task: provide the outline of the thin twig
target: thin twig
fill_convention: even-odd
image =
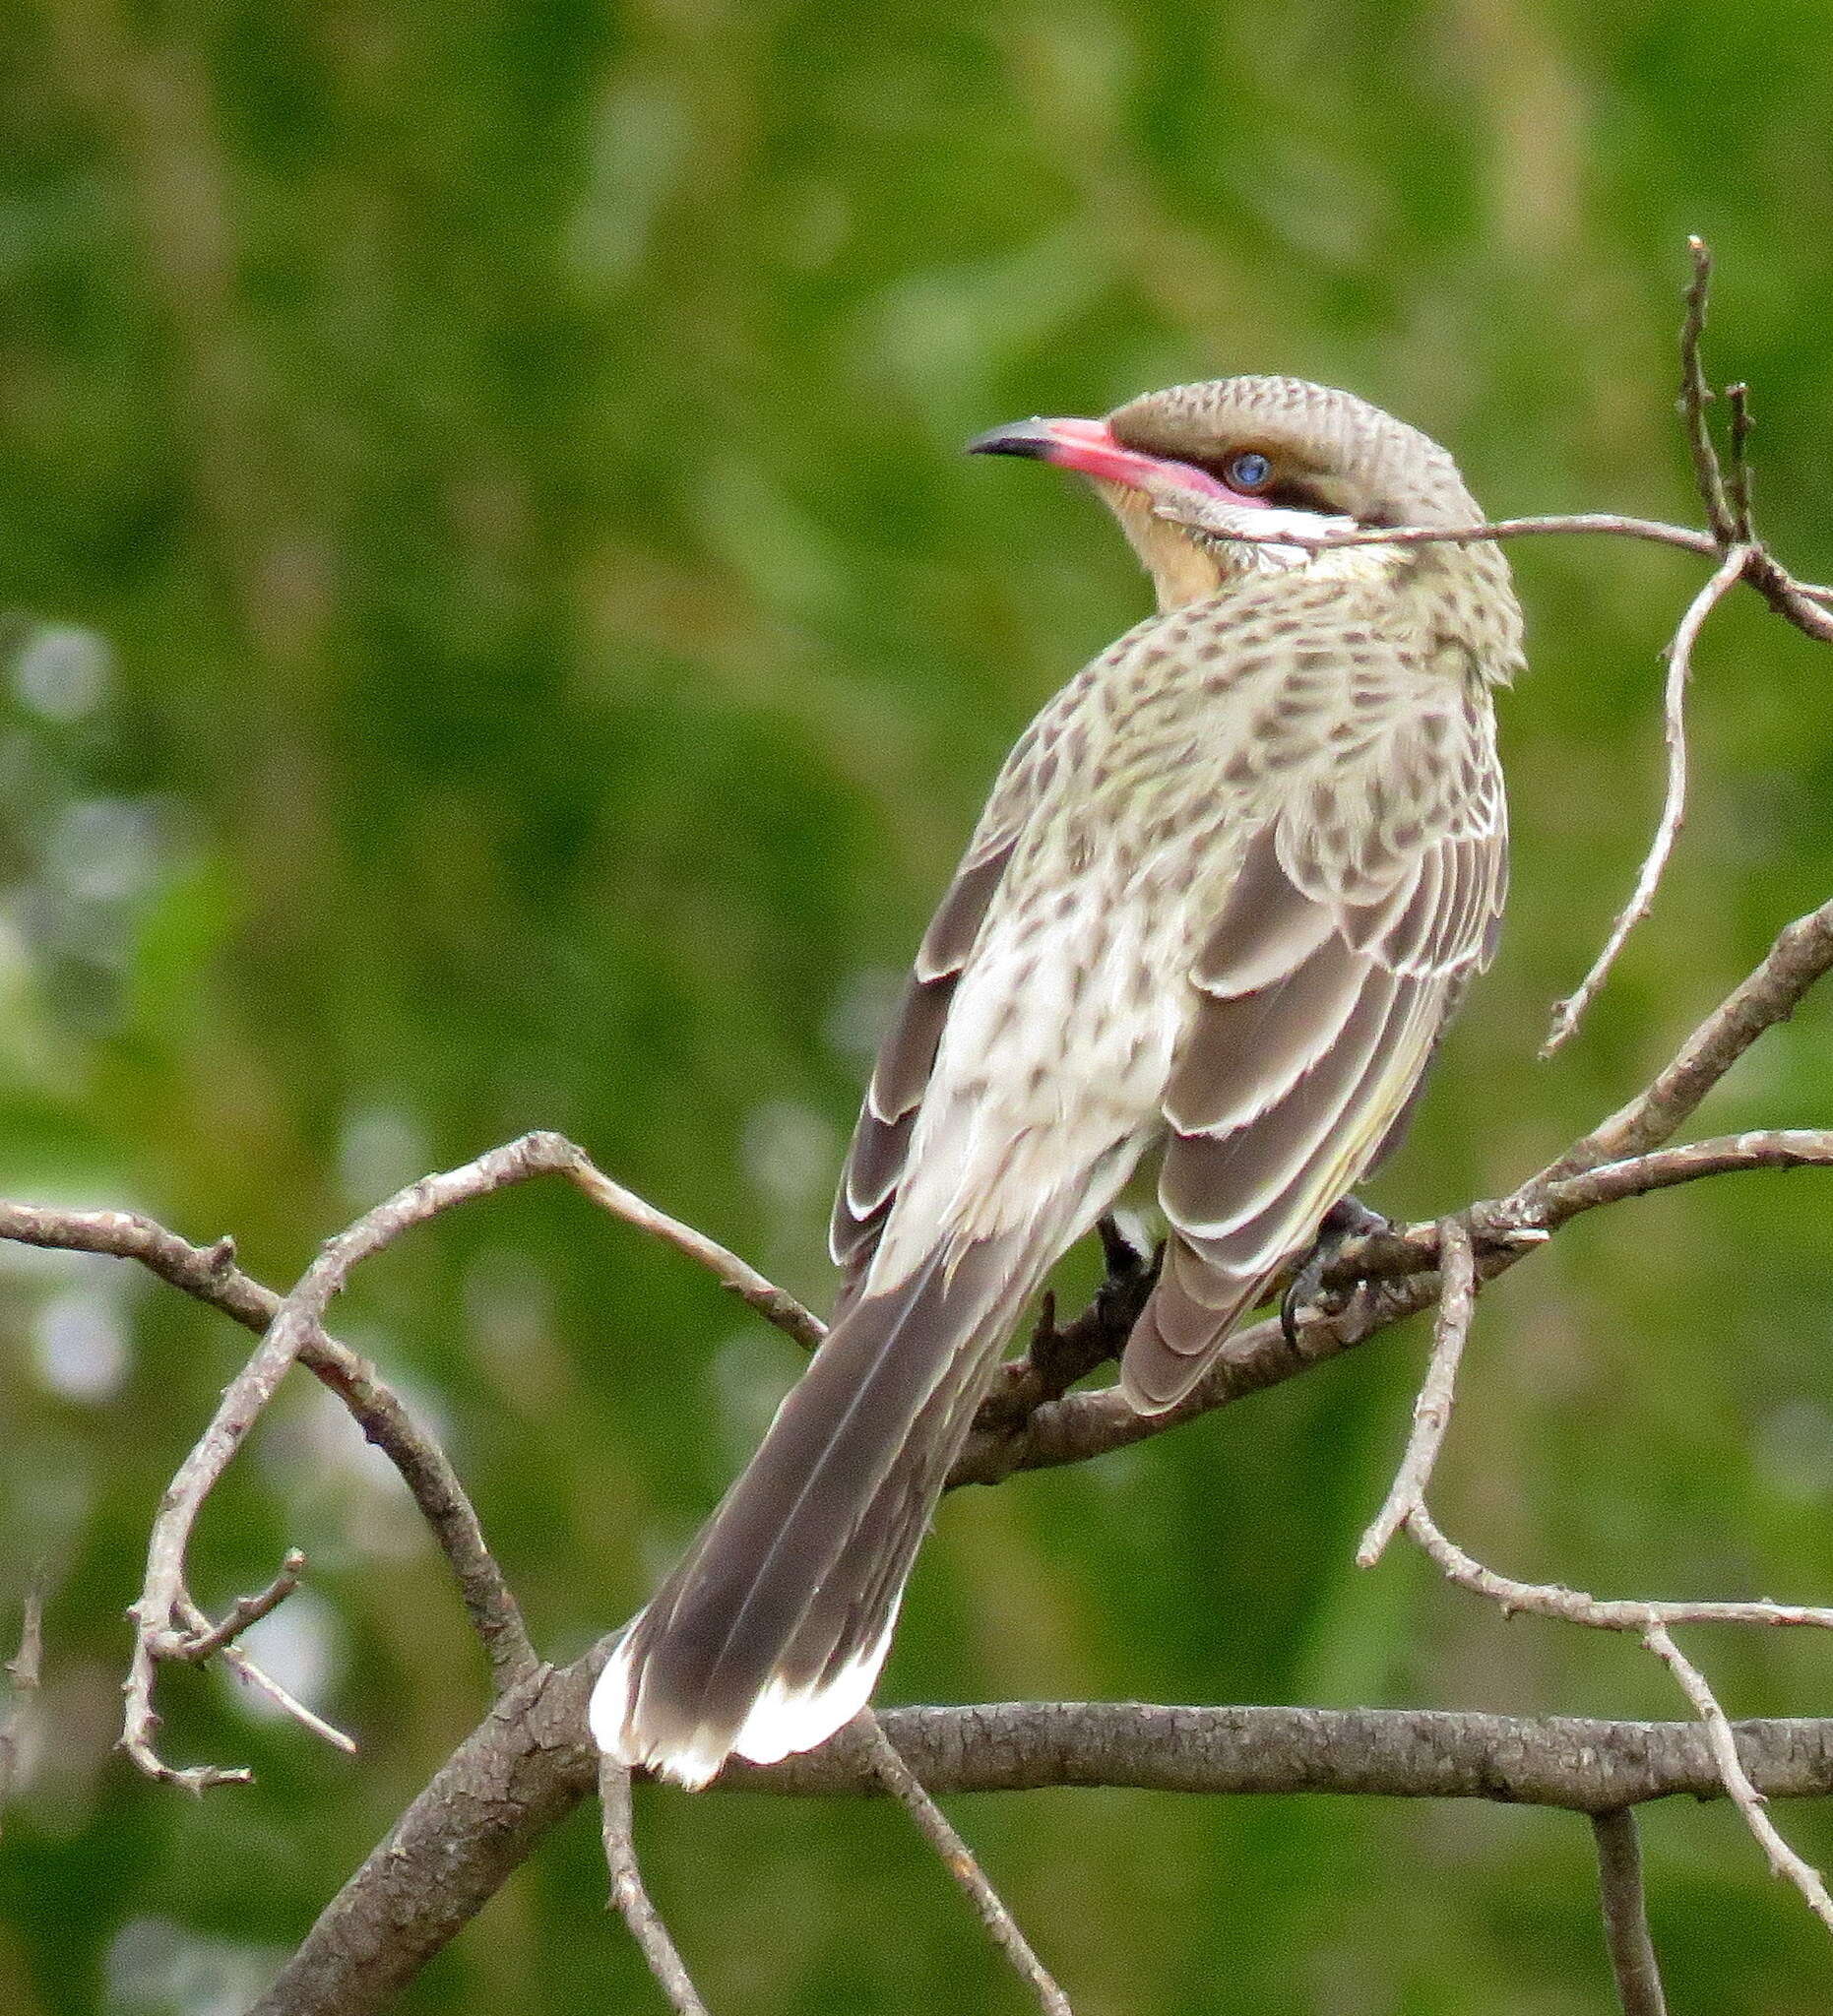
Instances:
[[[566,1143],[571,1155],[560,1168],[580,1190],[606,1211],[666,1243],[712,1273],[720,1283],[776,1327],[812,1352],[826,1335],[826,1325],[791,1295],[708,1235],[663,1212],[599,1169],[582,1152]],[[557,1141],[560,1136],[530,1137]]]
[[[1223,541],[1251,545],[1275,545],[1311,553],[1365,546],[1488,542],[1526,536],[1591,535],[1621,536],[1715,557],[1723,550],[1708,531],[1617,513],[1529,514],[1457,526],[1421,525],[1357,528],[1318,533],[1295,530],[1261,531],[1222,521],[1209,494],[1179,487],[1172,478],[1158,492],[1154,515]]]
[[[1599,1863],[1600,1897],[1607,1945],[1622,2016],[1667,2016],[1667,2005],[1647,1920],[1637,1824],[1632,1809],[1616,1808],[1591,1815]]]
[[[1621,1107],[1516,1189],[1503,1208],[1520,1214],[1521,1223],[1535,1223],[1543,1193],[1573,1174],[1641,1154],[1669,1139],[1761,1034],[1793,1013],[1807,992],[1833,966],[1833,902],[1829,903],[1785,926],[1754,971],[1694,1029],[1668,1064]]]
[[[601,1838],[610,1883],[609,1904],[619,1912],[676,2016],[708,2016],[679,1954],[643,1882],[634,1847],[631,1779],[628,1769],[605,1755],[599,1760],[599,1791],[601,1813]]]
[[[1685,1601],[1601,1598],[1559,1585],[1525,1583],[1503,1575],[1475,1559],[1440,1530],[1424,1505],[1416,1505],[1409,1514],[1406,1528],[1448,1580],[1498,1605],[1507,1614],[1526,1613],[1594,1628],[1643,1635],[1653,1628],[1691,1624],[1833,1629],[1833,1607],[1776,1604],[1768,1601]]]
[[[1644,1644],[1669,1668],[1694,1707],[1708,1734],[1724,1787],[1766,1855],[1772,1873],[1792,1883],[1828,1929],[1833,1931],[1833,1902],[1819,1873],[1788,1845],[1769,1817],[1763,1796],[1755,1789],[1738,1756],[1734,1729],[1702,1674],[1677,1648],[1665,1625],[1657,1622],[1644,1635]]]
[[[126,1701],[121,1747],[146,1775],[200,1793],[218,1784],[247,1782],[211,1765],[177,1770],[159,1758],[151,1740],[157,1720],[152,1699],[158,1663],[171,1657],[189,1536],[204,1502],[302,1349],[323,1339],[323,1314],[354,1266],[390,1245],[408,1229],[464,1201],[548,1171],[554,1165],[550,1150],[557,1137],[531,1136],[487,1153],[460,1168],[425,1177],[388,1198],[327,1243],[293,1290],[280,1302],[257,1350],[227,1388],[212,1420],[171,1480],[151,1525],[146,1579],[130,1613],[136,1626],[134,1651],[124,1691]]]
[[[179,1638],[169,1651],[171,1657],[190,1663],[202,1663],[236,1639],[245,1630],[272,1611],[298,1588],[306,1565],[306,1555],[294,1547],[284,1556],[280,1572],[270,1584],[258,1594],[236,1599],[221,1620],[190,1635]]]
[[[336,1395],[370,1440],[397,1469],[447,1558],[471,1619],[483,1644],[495,1688],[500,1694],[539,1667],[513,1596],[485,1541],[479,1521],[446,1453],[417,1423],[369,1360],[324,1333],[300,1346],[299,1361]],[[0,1237],[46,1249],[87,1252],[133,1260],[177,1289],[258,1334],[264,1333],[281,1303],[278,1294],[233,1265],[233,1243],[225,1238],[199,1248],[142,1214],[111,1211],[63,1211],[0,1201]]]
[[[1283,547],[1311,554],[1346,547],[1491,541],[1531,536],[1596,535],[1618,536],[1675,547],[1717,559],[1726,549],[1708,532],[1616,514],[1568,514],[1521,517],[1453,527],[1419,526],[1372,528],[1318,534],[1292,531],[1260,532],[1224,524],[1214,514],[1214,503],[1201,492],[1179,491],[1160,497],[1156,515],[1226,542]],[[1833,588],[1797,581],[1762,544],[1749,546],[1744,578],[1773,610],[1815,641],[1833,643],[1833,615],[1820,605],[1833,602]]]
[[[1047,2016],[1074,2016],[1065,1993],[1044,1968],[967,1845],[924,1789],[869,1708],[860,1712],[853,1727],[861,1753],[876,1781],[904,1807],[970,1903],[989,1938],[1031,1989]]]
[[[1629,900],[1615,920],[1601,952],[1575,991],[1555,1006],[1551,1027],[1539,1054],[1550,1057],[1576,1031],[1584,1013],[1612,967],[1632,929],[1648,913],[1684,819],[1687,772],[1684,702],[1694,645],[1706,617],[1742,575],[1752,548],[1735,544],[1689,604],[1668,650],[1669,667],[1664,699],[1664,734],[1669,772],[1660,820]]]
[[[1687,241],[1692,273],[1684,294],[1685,310],[1680,334],[1681,387],[1678,404],[1697,485],[1716,546],[1722,549],[1738,540],[1737,526],[1726,493],[1721,467],[1712,439],[1707,408],[1713,396],[1702,365],[1702,341],[1706,325],[1712,267],[1711,255],[1702,238],[1692,235]]]
[[[1467,1224],[1454,1216],[1439,1221],[1440,1290],[1431,1355],[1414,1406],[1413,1426],[1403,1458],[1383,1505],[1362,1536],[1357,1551],[1357,1564],[1365,1568],[1376,1564],[1393,1537],[1422,1502],[1446,1432],[1454,1401],[1457,1370],[1474,1313],[1477,1285],[1474,1243]]]
[[[355,1755],[359,1747],[353,1738],[303,1704],[251,1659],[241,1646],[231,1643],[223,1645],[217,1655],[221,1663],[248,1686],[268,1699],[275,1707],[311,1733],[348,1754]],[[210,1626],[210,1618],[185,1592],[181,1592],[176,1613],[194,1632]],[[243,1783],[251,1781],[252,1773],[221,1781]]]
[[[43,1641],[44,1570],[38,1569],[32,1574],[23,1597],[20,1643],[15,1656],[4,1665],[11,1690],[6,1715],[0,1722],[0,1837],[4,1834],[5,1813],[15,1789],[22,1748],[32,1705],[41,1683]]]
[[[1754,547],[1759,544],[1754,522],[1753,477],[1748,449],[1753,420],[1747,384],[1740,382],[1728,386],[1726,394],[1731,415],[1730,471],[1727,479],[1727,492],[1737,541]],[[1807,593],[1797,584],[1798,592]]]

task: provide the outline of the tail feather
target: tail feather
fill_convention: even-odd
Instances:
[[[733,1750],[761,1762],[815,1744],[863,1706],[882,1663],[908,1570],[1009,1323],[1032,1287],[1034,1240],[1006,1233],[931,1259],[890,1290],[860,1297],[835,1327],[783,1406],[759,1450],[685,1558],[626,1632],[592,1696],[591,1727],[601,1747],[625,1763],[649,1765],[690,1786],[706,1782]]]
[[[904,1447],[823,1583],[779,1662],[774,1686],[755,1706],[733,1746],[739,1754],[764,1764],[820,1740],[865,1705],[888,1650],[907,1581],[946,1481],[984,1391],[1000,1333],[994,1331],[958,1378],[945,1381],[916,1420]]]

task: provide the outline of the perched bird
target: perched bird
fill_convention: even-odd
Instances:
[[[1448,1016],[1492,950],[1506,880],[1506,823],[1489,694],[1520,666],[1521,621],[1502,554],[1491,542],[1286,546],[1275,536],[1481,522],[1451,457],[1423,435],[1348,393],[1278,377],[1237,377],[1149,394],[1100,420],[1030,420],[981,435],[974,451],[1038,458],[1086,474],[1114,512],[1156,586],[1159,605],[1047,704],[1006,761],[957,875],[921,942],[902,1007],[878,1056],[833,1213],[832,1249],[844,1279],[836,1322],[747,1468],[655,1599],[627,1628],[593,1695],[590,1725],[605,1752],[698,1787],[733,1753],[763,1763],[818,1744],[865,1705],[883,1662],[912,1561],[1011,1330],[1056,1257],[1095,1225],[1150,1151],[1169,1230],[1160,1278],[1123,1353],[1122,1388],[1142,1413],[1171,1408],[1397,1133]]]

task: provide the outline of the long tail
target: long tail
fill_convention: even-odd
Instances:
[[[590,1725],[600,1747],[626,1764],[649,1766],[689,1787],[705,1784],[732,1752],[761,1763],[818,1744],[866,1704],[886,1654],[904,1587],[952,1462],[965,1439],[1005,1333],[1054,1248],[1035,1235],[1006,1234],[933,1256],[901,1284],[853,1303],[823,1343],[751,1461],[680,1564],[627,1630],[593,1693]]]

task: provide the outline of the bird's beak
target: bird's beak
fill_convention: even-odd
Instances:
[[[1157,500],[1174,492],[1197,493],[1242,501],[1217,479],[1195,466],[1131,450],[1116,440],[1106,421],[1064,417],[1029,419],[993,428],[967,443],[967,453],[1009,455],[1041,460],[1075,471],[1102,481],[1125,485]]]

